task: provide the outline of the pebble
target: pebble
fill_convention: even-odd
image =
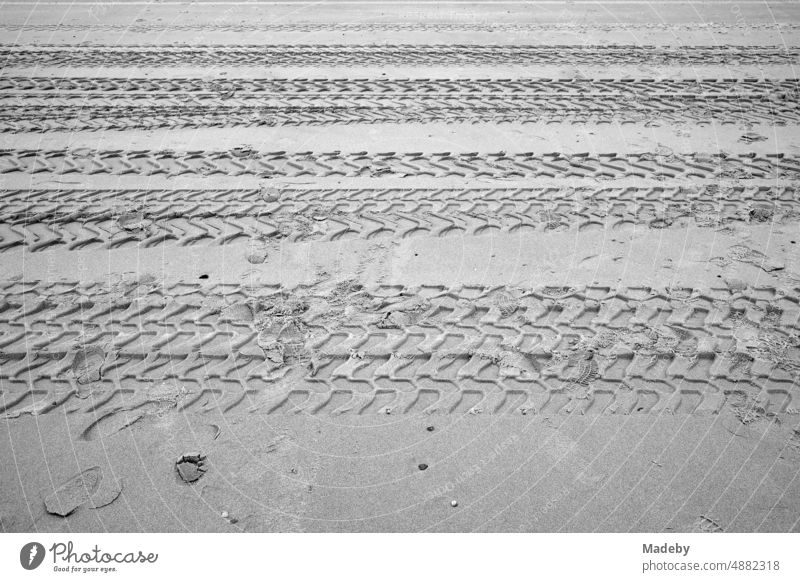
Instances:
[[[424,463],[422,463],[418,465],[419,470],[422,471],[426,470],[428,467],[428,465]]]
[[[451,506],[455,508],[456,507],[458,506],[458,501],[456,500],[452,500],[450,504],[451,504]]]
[[[261,264],[265,262],[267,258],[268,252],[264,249],[259,249],[255,248],[249,250],[246,256],[247,261],[252,264]]]
[[[261,193],[262,199],[266,202],[270,203],[279,201],[280,197],[279,191],[275,188],[264,188]]]

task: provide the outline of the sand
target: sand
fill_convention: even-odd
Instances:
[[[800,532],[800,311],[798,83],[800,9],[793,3],[608,3],[349,5],[345,2],[259,6],[214,4],[7,6],[0,18],[0,201],[0,531],[105,532],[420,532]]]

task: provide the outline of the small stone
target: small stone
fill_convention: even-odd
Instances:
[[[454,508],[458,506],[458,501],[456,500],[452,500],[450,503],[452,508],[453,506]]]
[[[421,471],[425,471],[428,467],[428,465],[424,463],[422,463],[418,465],[418,469]]]
[[[261,193],[262,199],[266,202],[271,203],[278,202],[280,198],[280,193],[276,188],[268,187],[263,189]]]
[[[224,519],[228,519],[229,517],[229,513],[227,511],[223,511],[221,514],[221,517]]]
[[[435,429],[435,427],[433,426],[429,426],[425,429],[429,432],[433,432]]]
[[[262,264],[266,261],[268,254],[266,250],[267,249],[251,248],[248,252],[246,256],[247,261],[252,264]]]

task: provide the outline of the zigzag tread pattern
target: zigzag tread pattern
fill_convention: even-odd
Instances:
[[[581,64],[703,65],[760,64],[796,64],[800,58],[799,47],[769,46],[695,46],[661,47],[645,45],[453,45],[300,45],[242,45],[221,47],[216,45],[123,45],[101,46],[49,45],[23,46],[0,44],[0,58],[7,67],[48,66],[60,67],[67,66],[174,66],[178,65],[217,66],[317,66],[321,63],[339,67],[406,65],[424,66],[448,65],[547,64],[558,63]]]
[[[4,106],[0,119],[0,133],[64,131],[298,125],[431,122],[464,123],[474,122],[625,123],[660,120],[704,124],[716,121],[730,124],[744,121],[783,124],[798,120],[797,79],[762,81],[755,79],[656,80],[650,79],[385,79],[238,79],[209,81],[201,79],[40,78],[11,77],[0,80],[0,101]]]
[[[562,189],[558,188],[428,189],[341,189],[143,190],[0,190],[0,252],[26,248],[34,252],[63,247],[69,249],[211,245],[222,245],[237,241],[287,240],[292,241],[452,236],[504,233],[562,232],[570,230],[613,229],[642,224],[651,228],[716,227],[739,223],[795,224],[800,218],[800,201],[795,187],[760,187],[650,188]]]
[[[179,153],[167,150],[94,150],[90,149],[58,150],[0,149],[0,174],[26,173],[134,175],[147,176],[212,175],[273,177],[328,176],[361,177],[398,176],[528,178],[592,178],[601,180],[629,177],[661,179],[670,178],[797,179],[800,174],[800,158],[779,153],[760,155],[755,153],[734,155],[693,153],[685,154],[637,153],[571,154],[549,153],[409,153],[273,152],[258,152],[244,147],[226,151],[202,151]]]
[[[633,78],[605,79],[568,78],[556,79],[519,77],[514,79],[430,78],[398,79],[352,78],[340,79],[318,78],[226,78],[222,79],[134,77],[64,77],[8,76],[0,78],[0,90],[12,95],[17,94],[26,97],[64,97],[87,98],[93,95],[118,95],[133,98],[150,99],[154,94],[168,96],[175,93],[241,97],[261,93],[301,96],[340,94],[351,96],[362,94],[375,95],[439,95],[456,94],[460,97],[475,94],[510,95],[595,94],[673,95],[677,93],[688,93],[698,95],[796,94],[800,88],[797,79],[765,79],[753,78],[731,79],[671,79]]]
[[[24,105],[4,105],[0,120],[0,133],[120,130],[173,128],[242,127],[371,123],[564,123],[628,123],[664,121],[673,122],[692,121],[696,124],[756,122],[780,125],[800,121],[800,102],[764,96],[667,97],[638,100],[610,97],[529,97],[517,98],[467,97],[382,99],[267,99],[266,103],[197,105],[193,104],[163,105],[138,103],[131,105],[120,104],[104,105],[83,101],[76,105],[34,105],[27,98]]]
[[[368,289],[351,280],[298,287],[179,284],[165,286],[148,276],[138,280],[120,279],[111,284],[5,282],[0,301],[0,399],[6,419],[28,414],[84,412],[99,415],[169,408],[193,411],[330,414],[451,413],[537,414],[715,414],[730,409],[744,421],[796,412],[800,402],[800,288],[789,292],[768,288],[731,289],[568,287],[521,288],[502,286],[380,286]]]

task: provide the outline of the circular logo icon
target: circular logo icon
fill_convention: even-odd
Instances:
[[[23,568],[27,570],[33,570],[40,566],[44,559],[45,555],[45,549],[43,545],[37,542],[30,542],[23,546],[20,552],[20,562]]]

